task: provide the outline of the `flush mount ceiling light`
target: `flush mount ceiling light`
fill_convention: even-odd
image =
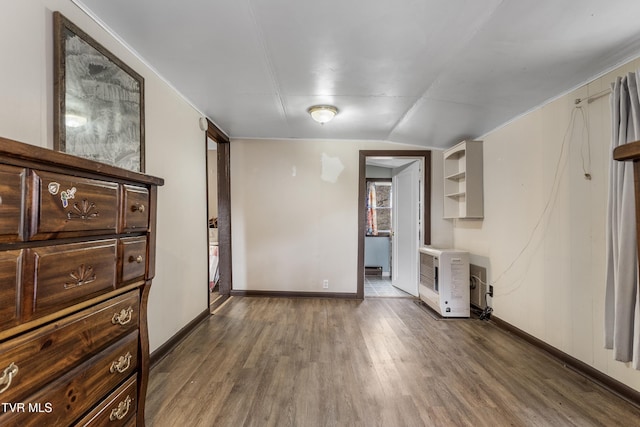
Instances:
[[[307,111],[315,121],[321,124],[326,123],[333,119],[336,114],[338,113],[338,109],[336,107],[328,105],[318,105],[310,107]]]

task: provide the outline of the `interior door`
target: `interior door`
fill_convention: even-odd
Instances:
[[[393,202],[392,211],[393,232],[392,237],[392,285],[414,296],[418,297],[419,273],[420,212],[420,189],[421,161],[417,160],[407,165],[393,170],[392,185]]]

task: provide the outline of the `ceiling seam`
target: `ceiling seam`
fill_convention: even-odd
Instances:
[[[428,86],[417,99],[398,120],[391,128],[387,135],[388,140],[396,130],[409,115],[413,113],[419,104],[423,99],[427,99],[427,95],[433,85],[438,79],[438,76]],[[504,2],[503,0],[497,4],[485,18],[469,35],[465,40],[460,42],[454,52],[460,52],[461,48],[466,45],[485,27],[486,23],[490,21]],[[452,52],[447,61],[443,61],[443,65],[447,63],[456,55]]]
[[[181,98],[200,115],[208,119],[213,123],[228,137],[230,136],[228,132],[224,131],[222,126],[221,126],[213,119],[209,117],[188,98],[172,84],[154,67],[139,53],[112,29],[86,6],[81,0],[71,0],[71,2],[90,18],[110,36],[114,38],[117,42],[128,51],[139,61],[145,66]]]
[[[270,53],[264,32],[256,17],[251,0],[247,0],[247,3],[250,17],[256,30],[257,36],[261,44],[263,55],[270,81],[273,86],[281,113],[285,121],[289,133],[289,129],[288,116],[286,106],[282,97],[281,90],[273,62],[272,63]]]

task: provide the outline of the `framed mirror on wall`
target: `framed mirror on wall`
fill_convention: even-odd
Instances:
[[[137,73],[60,13],[54,11],[54,149],[64,152],[137,172],[144,172],[144,79]]]

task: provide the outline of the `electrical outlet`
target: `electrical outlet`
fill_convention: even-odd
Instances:
[[[329,282],[326,278],[322,283],[323,289],[328,289],[329,287]]]
[[[489,285],[489,289],[488,293],[490,297],[493,297],[493,285]]]

